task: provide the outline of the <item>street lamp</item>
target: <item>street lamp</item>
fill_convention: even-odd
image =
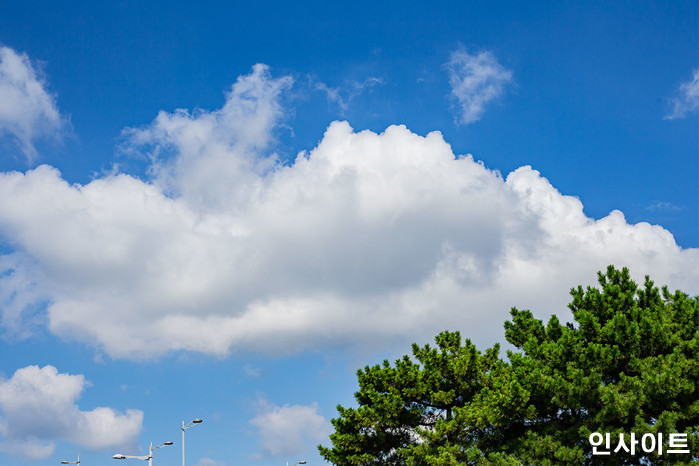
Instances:
[[[160,444],[154,447],[151,442],[149,449],[149,466],[152,466],[153,452],[153,450],[161,448],[165,446],[168,446],[173,445],[173,441],[167,441],[165,442]]]
[[[151,456],[137,456],[118,454],[116,454],[111,458],[116,459],[130,459],[149,460]]]
[[[161,448],[165,446],[173,445],[173,442],[167,441],[155,446],[154,447],[152,442],[150,443],[149,450],[149,456],[132,456],[128,455],[118,454],[113,455],[112,459],[131,459],[148,460],[148,465],[152,466],[153,462],[153,450]]]
[[[185,426],[185,421],[182,421],[182,466],[185,466],[185,430],[192,427],[197,424],[203,422],[201,418],[196,418],[190,422],[186,425]]]
[[[299,465],[306,464],[306,461],[300,461],[298,462],[291,466],[293,466]],[[287,462],[287,466],[289,466],[288,460]]]
[[[80,464],[80,459],[78,454],[77,459],[77,461],[62,461],[59,463],[64,464]]]

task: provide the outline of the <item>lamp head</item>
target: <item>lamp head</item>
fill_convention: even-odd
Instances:
[[[196,424],[203,422],[202,419],[198,418],[196,420],[195,418],[192,422]]]
[[[173,442],[171,441],[167,441],[162,444],[164,445],[173,445]]]
[[[116,454],[111,458],[116,459],[124,459],[126,458],[125,455],[121,454]]]

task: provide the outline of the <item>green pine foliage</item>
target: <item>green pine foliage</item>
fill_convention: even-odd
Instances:
[[[618,270],[610,266],[605,274],[599,273],[599,287],[571,289],[573,322],[564,325],[553,315],[545,325],[529,311],[512,309],[511,320],[505,323],[505,337],[518,351],[508,351],[506,360],[500,358],[498,345],[481,353],[469,340],[462,340],[460,332],[441,332],[436,338],[436,347],[413,345],[412,356],[358,370],[357,408],[338,407],[339,417],[332,420],[335,431],[330,437],[332,447],[318,446],[324,459],[338,465],[477,465],[688,464],[699,459],[699,297],[692,298],[679,291],[659,290],[648,277],[641,289],[630,279],[628,269]],[[616,447],[620,432],[641,439],[645,433],[663,434],[666,450],[670,432],[686,433],[690,454],[645,453],[638,444],[635,456],[622,452],[606,456],[593,455],[588,436],[594,432],[611,433],[611,450]]]

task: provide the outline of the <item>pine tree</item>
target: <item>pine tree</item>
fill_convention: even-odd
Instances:
[[[512,319],[505,323],[505,337],[518,351],[507,351],[507,362],[499,358],[497,345],[481,354],[468,339],[462,344],[459,332],[441,332],[436,338],[437,348],[413,346],[413,359],[405,355],[392,366],[388,362],[358,371],[357,408],[337,407],[341,416],[333,420],[332,448],[319,447],[322,456],[338,465],[394,464],[419,465],[495,464],[687,464],[699,458],[699,299],[657,288],[647,276],[642,289],[631,280],[627,269],[608,268],[606,274],[599,273],[599,288],[573,288],[570,307],[574,322],[563,325],[553,315],[545,325],[528,310],[511,309]],[[634,433],[639,440],[645,434],[662,434],[666,444],[670,433],[686,433],[690,454],[659,455],[636,448],[636,454],[592,455],[589,435],[594,432],[609,433],[612,439]]]

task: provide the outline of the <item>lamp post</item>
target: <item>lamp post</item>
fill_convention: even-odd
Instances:
[[[126,455],[118,453],[118,454],[113,455],[112,459],[130,459],[149,460],[151,456],[138,456]]]
[[[182,421],[182,466],[185,466],[185,430],[192,427],[197,424],[201,423],[203,419],[197,418],[190,422],[186,425],[185,426],[185,421]]]
[[[62,461],[59,463],[64,464],[80,464],[80,459],[78,454],[77,459],[77,461]]]
[[[128,455],[118,454],[113,455],[112,459],[131,459],[148,460],[148,465],[152,466],[153,462],[153,450],[161,448],[165,446],[173,445],[173,442],[167,441],[155,446],[154,447],[152,442],[150,443],[149,450],[149,456],[132,456]]]
[[[165,442],[160,444],[154,447],[151,441],[149,451],[149,466],[152,466],[153,454],[153,450],[161,448],[165,446],[173,445],[173,441],[167,441]]]

